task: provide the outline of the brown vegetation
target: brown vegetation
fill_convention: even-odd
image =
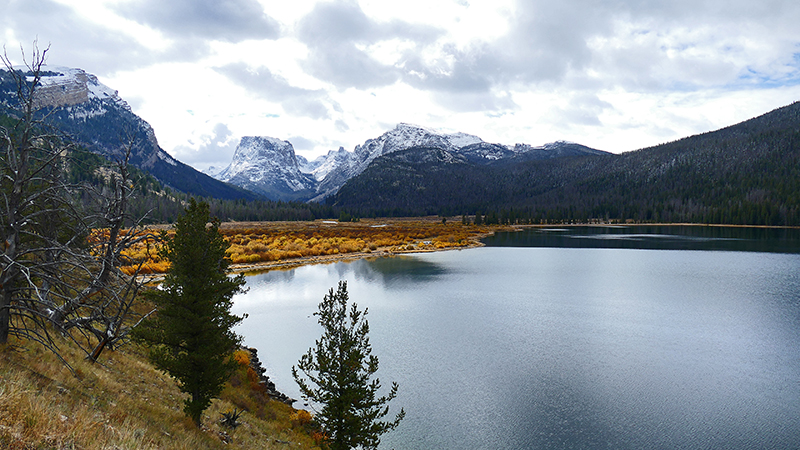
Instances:
[[[182,411],[183,397],[174,380],[157,370],[142,357],[138,348],[128,345],[121,351],[109,351],[101,364],[90,364],[65,340],[60,350],[73,365],[75,376],[50,352],[35,344],[18,342],[0,349],[0,448],[17,449],[188,449],[254,449],[317,448],[309,416],[281,402],[267,398],[250,373],[251,369],[237,356],[241,365],[221,395],[203,415],[203,429],[198,429]],[[241,426],[231,429],[220,425],[221,414],[236,409],[245,411],[240,418]]]
[[[382,253],[419,252],[468,247],[478,245],[478,239],[491,231],[489,227],[465,225],[455,221],[444,223],[438,219],[368,219],[353,223],[320,220],[311,222],[265,222],[223,223],[220,229],[230,246],[227,252],[233,264],[241,266],[267,266],[271,263],[291,261],[303,262],[303,258]],[[155,237],[140,243],[125,254],[131,261],[122,269],[131,274],[142,263],[141,274],[153,274],[164,273],[168,268],[168,262],[161,259],[158,254],[159,242]]]

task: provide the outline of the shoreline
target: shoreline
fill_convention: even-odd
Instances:
[[[432,249],[398,250],[392,251],[385,249],[379,249],[372,252],[357,252],[328,255],[311,256],[282,260],[256,263],[234,264],[229,265],[229,273],[237,274],[242,273],[246,275],[265,272],[276,269],[281,270],[286,270],[307,265],[326,264],[372,258],[396,256],[411,254],[461,250],[484,247],[482,239],[494,235],[496,231],[521,231],[532,228],[573,227],[596,227],[600,228],[613,227],[664,226],[715,227],[774,229],[800,229],[800,227],[770,226],[764,225],[737,225],[682,223],[637,223],[633,224],[617,223],[593,223],[587,224],[526,224],[504,225],[498,226],[498,229],[483,233],[472,238],[470,244],[462,247],[451,247]]]
[[[372,258],[388,257],[414,254],[464,250],[483,247],[485,246],[480,239],[493,235],[496,231],[488,231],[470,239],[470,244],[464,246],[439,248],[429,248],[409,250],[397,250],[379,249],[369,252],[357,252],[312,256],[264,262],[231,264],[228,268],[228,274],[235,274],[254,275],[274,270],[287,270],[307,265],[328,264]],[[140,275],[139,279],[145,283],[159,283],[164,279],[165,273]]]
[[[274,270],[287,270],[307,265],[326,264],[372,258],[397,256],[412,254],[469,249],[486,246],[480,241],[498,231],[522,231],[526,229],[561,227],[567,228],[576,227],[595,227],[599,228],[612,227],[667,226],[703,227],[716,228],[790,229],[800,229],[800,227],[788,226],[744,225],[714,224],[681,223],[577,223],[575,224],[528,224],[498,225],[487,231],[472,236],[468,245],[456,247],[434,248],[426,248],[410,250],[391,250],[383,248],[368,252],[362,251],[329,255],[320,255],[263,262],[231,264],[228,269],[228,274],[238,274],[253,275]],[[159,273],[139,276],[146,283],[157,283],[163,280],[165,274]],[[238,226],[254,225],[257,223],[237,223]],[[235,223],[225,223],[230,227]]]
[[[482,247],[486,245],[476,239],[474,242],[466,246],[456,247],[449,247],[437,249],[421,249],[397,251],[382,250],[378,250],[371,252],[357,252],[329,255],[312,256],[297,258],[275,261],[246,264],[231,264],[229,267],[229,273],[244,273],[245,275],[266,272],[275,269],[281,270],[294,268],[307,265],[324,264],[373,258],[388,257],[424,253],[465,250]],[[493,234],[493,232],[480,237],[482,238]]]

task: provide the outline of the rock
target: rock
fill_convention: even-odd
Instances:
[[[257,355],[258,353],[257,349],[253,348],[244,347],[242,348],[250,353],[250,366],[256,373],[259,377],[259,382],[265,389],[265,391],[270,398],[284,403],[291,406],[296,400],[291,398],[277,390],[275,384],[265,375],[266,370],[262,365]]]

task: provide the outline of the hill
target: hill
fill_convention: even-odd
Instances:
[[[203,429],[198,429],[182,412],[182,395],[174,380],[155,369],[135,346],[126,346],[119,350],[105,352],[100,363],[91,364],[83,360],[83,355],[65,341],[60,344],[62,355],[72,364],[74,374],[53,354],[34,343],[16,342],[0,348],[0,380],[3,384],[0,399],[0,447],[11,449],[82,449],[86,450],[117,449],[187,450],[202,449],[283,449],[287,448],[318,449],[311,435],[309,416],[277,400],[269,400],[250,374],[247,352],[241,352],[242,366],[232,377],[221,395],[205,413]],[[238,421],[243,424],[234,430],[221,425],[222,413],[235,410],[246,410]]]
[[[530,161],[518,157],[480,165],[442,149],[420,147],[377,157],[361,174],[348,181],[331,200],[331,204],[362,216],[441,214],[487,214],[502,220],[539,222],[604,220],[618,221],[720,223],[751,225],[800,225],[800,103],[795,103],[733,126],[649,148],[621,154],[588,154]]]

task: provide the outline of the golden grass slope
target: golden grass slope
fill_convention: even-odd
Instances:
[[[129,346],[117,351],[106,351],[100,364],[90,364],[64,340],[61,350],[74,369],[75,376],[51,353],[35,345],[17,343],[0,348],[0,449],[76,449],[87,450],[134,449],[311,449],[318,448],[311,436],[313,430],[305,415],[282,403],[262,396],[247,382],[247,367],[241,366],[221,395],[203,415],[203,429],[196,428],[183,412],[183,395],[172,378],[158,371],[143,358],[137,348]],[[220,425],[221,412],[248,408],[239,421],[243,424],[234,430]]]

